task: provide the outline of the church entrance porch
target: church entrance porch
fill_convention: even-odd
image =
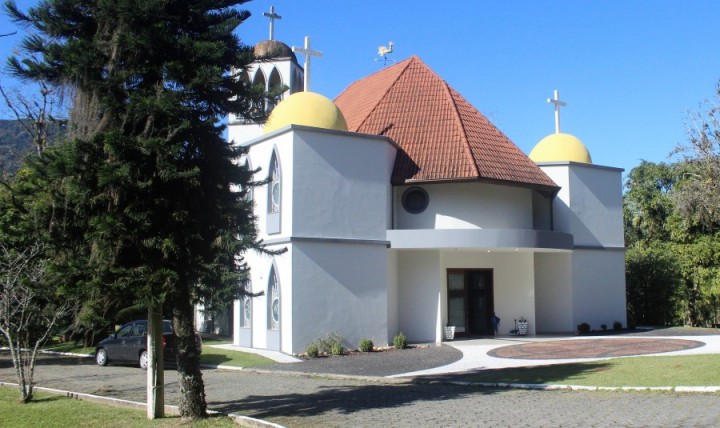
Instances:
[[[491,319],[493,314],[493,269],[447,269],[447,303],[448,325],[455,327],[456,334],[464,336],[494,335]]]

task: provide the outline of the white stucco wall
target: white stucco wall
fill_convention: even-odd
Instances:
[[[252,167],[261,169],[255,175],[254,179],[260,181],[268,178],[270,161],[274,150],[277,149],[281,178],[281,224],[279,233],[267,234],[267,223],[268,185],[259,186],[253,189],[253,197],[259,237],[265,240],[270,239],[285,239],[292,235],[292,218],[293,208],[292,204],[293,184],[292,179],[294,167],[293,156],[293,137],[291,133],[287,132],[276,135],[272,138],[261,139],[259,143],[250,145],[248,156]]]
[[[574,250],[572,257],[574,290],[573,294],[574,318],[574,327],[583,322],[589,323],[592,329],[599,330],[602,323],[611,329],[614,321],[620,321],[624,327],[627,323],[626,310],[625,277],[624,264],[625,251],[599,250]]]
[[[442,252],[441,262],[443,275],[442,280],[443,299],[445,302],[442,308],[442,326],[447,322],[447,305],[446,301],[447,289],[447,269],[493,269],[493,303],[495,313],[501,320],[498,330],[499,335],[508,335],[510,331],[515,328],[513,320],[523,317],[529,321],[528,334],[535,334],[536,323],[535,318],[534,261],[532,252],[519,251],[503,252],[471,251],[454,251],[448,250]]]
[[[529,322],[529,334],[535,334],[535,317],[534,260],[532,252],[503,252],[436,250],[397,250],[399,330],[405,333],[411,341],[442,341],[442,328],[447,322],[447,269],[493,269],[493,303],[496,314],[500,317],[499,335],[507,335],[514,326],[513,320],[524,316]]]
[[[292,222],[294,236],[385,240],[388,223],[391,165],[390,161],[394,161],[396,149],[387,140],[350,133],[323,133],[304,130],[294,131],[293,156],[296,167],[293,171],[293,207],[295,214]]]
[[[390,249],[387,253],[388,257],[387,286],[387,303],[388,307],[387,320],[388,325],[387,338],[389,342],[390,342],[395,333],[400,331],[399,322],[399,287],[398,283],[399,279],[398,274],[398,251]]]
[[[564,333],[573,332],[575,328],[573,317],[572,257],[571,253],[567,252],[563,253],[538,253],[534,254],[535,264],[535,301],[537,333]]]
[[[389,331],[391,337],[402,331],[412,342],[432,342],[439,341],[438,333],[441,323],[440,318],[437,314],[441,311],[441,285],[445,282],[442,278],[444,274],[440,269],[440,256],[438,250],[416,251],[399,251],[397,255],[398,289],[398,295],[399,331]]]
[[[471,229],[475,228],[508,229],[533,229],[533,219],[532,190],[524,188],[484,183],[473,182],[469,183],[419,184],[429,195],[429,204],[426,210],[419,214],[410,214],[402,207],[402,195],[409,186],[398,186],[393,189],[394,195],[395,229]]]
[[[554,230],[573,234],[575,246],[597,246],[623,248],[624,242],[622,216],[622,196],[621,169],[592,165],[573,163],[562,164],[540,164],[541,169],[562,188],[555,199],[553,216]]]
[[[371,338],[377,346],[387,346],[387,317],[388,313],[386,280],[388,275],[387,264],[387,248],[381,245],[346,244],[313,242],[293,243],[293,285],[292,316],[293,336],[291,349],[293,353],[302,353],[314,339],[333,333],[343,336],[348,347],[357,348],[360,338]]]

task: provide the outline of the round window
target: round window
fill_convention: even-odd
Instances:
[[[403,208],[408,212],[414,214],[422,213],[427,207],[429,203],[429,198],[427,192],[423,189],[419,187],[410,187],[403,193],[402,202]]]

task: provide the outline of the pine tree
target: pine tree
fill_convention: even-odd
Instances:
[[[180,412],[183,417],[206,417],[206,404],[194,334],[194,303],[201,302],[211,307],[242,296],[247,267],[240,255],[251,249],[264,251],[257,239],[251,201],[246,200],[246,193],[255,183],[244,162],[236,162],[245,152],[226,143],[217,119],[230,112],[249,118],[251,103],[261,95],[230,74],[230,70],[243,69],[253,59],[251,49],[242,45],[233,32],[250,14],[235,8],[245,0],[47,0],[23,13],[11,1],[4,4],[8,14],[35,31],[22,42],[26,56],[8,60],[16,76],[69,88],[74,94],[66,143],[57,145],[29,166],[49,184],[44,214],[56,272],[66,271],[70,277],[81,278],[85,294],[130,295],[145,304],[163,305],[170,311],[178,341],[178,368],[181,391]]]

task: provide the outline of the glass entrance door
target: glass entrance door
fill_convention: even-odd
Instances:
[[[448,324],[456,327],[456,333],[471,335],[493,335],[491,320],[493,313],[493,271],[488,269],[474,270],[448,269],[447,275],[448,292],[447,296],[448,308]]]

